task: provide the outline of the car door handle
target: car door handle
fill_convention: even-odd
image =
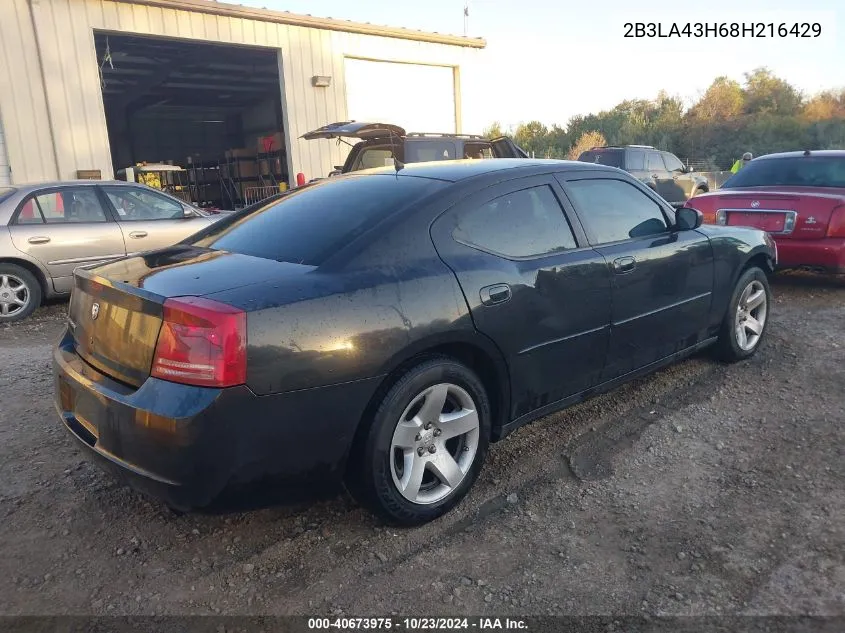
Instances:
[[[138,239],[146,237],[149,234],[145,231],[133,231],[129,233],[129,237],[133,239]]]
[[[480,291],[481,302],[485,305],[494,305],[503,303],[509,300],[512,295],[510,287],[506,284],[495,284],[482,288]]]
[[[28,243],[33,244],[42,244],[50,242],[50,238],[46,236],[34,236],[27,239]]]
[[[624,274],[633,271],[636,266],[636,262],[635,257],[627,256],[618,258],[613,261],[613,266],[615,274]]]

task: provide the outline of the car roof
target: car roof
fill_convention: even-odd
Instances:
[[[139,183],[115,180],[97,180],[85,179],[83,180],[75,180],[49,181],[33,183],[15,184],[10,187],[18,193],[26,194],[39,190],[57,187],[80,186],[111,185],[117,185],[140,186]]]
[[[509,170],[531,173],[545,173],[549,171],[570,171],[603,170],[617,173],[621,171],[616,168],[585,162],[541,159],[503,158],[495,159],[440,161],[405,164],[398,173],[399,175],[428,178],[452,182],[456,182],[477,176]],[[355,172],[357,174],[382,175],[397,174],[393,167],[380,167],[372,169]]]
[[[845,150],[802,150],[800,151],[793,151],[768,154],[757,157],[755,160],[761,160],[783,158],[792,158],[805,156],[826,157],[836,157],[845,158]]]

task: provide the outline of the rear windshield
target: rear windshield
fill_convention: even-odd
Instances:
[[[366,175],[332,179],[304,187],[256,209],[245,212],[239,212],[221,220],[186,241],[197,246],[281,261],[319,266],[333,254],[384,219],[445,186],[444,182],[430,179],[389,175]]]
[[[749,163],[724,183],[721,188],[729,188],[763,186],[793,186],[845,188],[845,156],[799,156],[793,157],[760,159]]]
[[[624,150],[616,149],[600,150],[591,150],[584,152],[579,156],[578,161],[587,162],[622,168],[624,165]]]
[[[13,194],[15,191],[15,189],[10,187],[0,187],[0,201],[2,201]]]

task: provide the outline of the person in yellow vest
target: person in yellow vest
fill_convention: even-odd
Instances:
[[[750,161],[753,159],[753,155],[749,151],[743,154],[741,159],[735,161],[730,171],[734,174],[736,173]]]

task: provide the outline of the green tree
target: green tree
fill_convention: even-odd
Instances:
[[[745,99],[745,95],[739,83],[726,77],[722,76],[716,78],[707,89],[697,103],[691,107],[687,117],[698,121],[709,122],[730,119],[737,117],[742,113]]]
[[[500,122],[496,121],[483,130],[482,134],[484,137],[489,139],[501,137],[505,135],[502,129]]]
[[[514,141],[522,148],[528,152],[543,155],[547,146],[547,142],[546,137],[548,133],[546,126],[536,120],[531,122],[518,125],[514,134]]]
[[[606,139],[599,131],[588,131],[581,135],[568,152],[567,157],[570,160],[576,160],[583,152],[595,147],[603,147],[607,145]]]
[[[837,92],[831,90],[820,93],[809,100],[803,105],[802,117],[808,121],[820,121],[845,118],[845,88]]]
[[[801,107],[802,99],[800,92],[784,80],[775,76],[768,68],[759,68],[745,74],[745,112],[749,114],[764,113],[783,115],[794,115],[798,113]]]

